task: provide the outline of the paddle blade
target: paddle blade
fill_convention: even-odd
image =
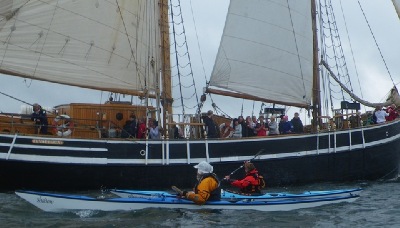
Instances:
[[[173,190],[179,194],[180,195],[184,194],[183,193],[183,191],[177,187],[175,186],[171,186],[172,190]]]

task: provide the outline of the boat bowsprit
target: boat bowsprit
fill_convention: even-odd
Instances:
[[[228,201],[224,200],[218,201],[212,201],[200,206],[195,204],[191,201],[175,197],[157,197],[125,198],[117,198],[101,199],[79,195],[59,194],[21,190],[15,192],[17,195],[33,205],[44,211],[51,212],[58,212],[82,210],[115,211],[122,211],[137,210],[149,208],[184,209],[196,210],[201,209],[237,210],[279,211],[287,211],[306,208],[310,208],[335,203],[352,202],[359,198],[358,194],[351,194],[343,196],[333,196],[310,198],[287,198],[279,200],[265,201],[254,201],[250,199],[246,199],[234,201]]]
[[[229,191],[225,190],[221,190],[221,200],[230,201],[250,200],[255,201],[271,201],[289,199],[306,199],[326,197],[339,197],[355,195],[359,195],[363,188],[352,188],[350,189],[343,189],[320,191],[306,191],[298,194],[282,192],[278,193],[267,193],[260,195],[244,195]],[[166,191],[151,191],[131,190],[113,189],[115,190],[110,190],[110,192],[122,198],[146,198],[151,197],[156,198],[167,197],[171,197],[176,198],[177,195]]]

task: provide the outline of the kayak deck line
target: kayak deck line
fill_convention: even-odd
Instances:
[[[233,201],[224,200],[218,201],[209,201],[205,204],[200,206],[195,204],[191,201],[177,197],[163,197],[119,198],[106,198],[100,199],[88,196],[41,192],[21,190],[14,192],[20,197],[43,211],[54,212],[59,212],[75,210],[92,210],[107,211],[130,210],[137,210],[149,208],[189,209],[197,210],[198,209],[218,209],[239,210],[246,209],[264,211],[286,211],[320,206],[333,203],[353,202],[361,196],[356,194],[307,198],[285,198],[278,200],[266,200],[260,201],[252,199],[244,199]]]
[[[274,200],[286,199],[295,198],[308,198],[317,197],[338,196],[342,196],[354,194],[359,194],[364,189],[360,188],[354,188],[352,189],[343,189],[323,191],[304,191],[306,192],[296,194],[292,193],[267,193],[259,195],[245,195],[225,190],[221,190],[221,199],[223,200],[234,201],[246,199],[251,199],[255,201]],[[177,197],[177,194],[173,194],[166,191],[150,191],[132,190],[128,190],[114,189],[109,192],[123,198],[138,198],[145,197],[143,198],[154,197]]]

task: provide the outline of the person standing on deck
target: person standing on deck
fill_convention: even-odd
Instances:
[[[279,131],[277,121],[276,123],[276,118],[275,116],[271,116],[270,121],[268,124],[269,130],[269,135],[279,135]]]
[[[145,139],[146,137],[146,127],[145,120],[144,118],[140,118],[138,123],[137,136],[138,139]]]
[[[235,138],[242,138],[242,126],[239,122],[239,120],[235,118],[233,121],[233,127],[234,131],[232,137]]]
[[[279,130],[280,134],[289,134],[293,132],[293,126],[291,122],[289,121],[288,120],[288,116],[283,116],[280,122],[279,123]]]
[[[152,139],[161,139],[161,133],[162,129],[158,126],[158,121],[154,120],[149,120],[149,138]]]
[[[396,109],[396,105],[394,104],[390,105],[386,110],[386,111],[389,115],[386,117],[386,121],[391,121],[396,119],[399,115]]]
[[[300,118],[299,117],[299,113],[295,112],[297,113],[294,113],[294,117],[292,118],[291,122],[293,126],[293,132],[296,133],[303,133],[303,124]]]
[[[35,125],[36,133],[41,134],[47,134],[48,124],[47,115],[45,110],[37,103],[33,104],[33,112],[31,115],[31,120],[35,122]]]
[[[389,113],[385,112],[387,111],[382,110],[382,107],[377,105],[376,110],[374,114],[376,118],[376,123],[378,124],[386,122],[386,121],[385,117],[389,116]]]
[[[204,117],[203,120],[206,127],[207,137],[210,138],[217,138],[217,128],[215,123],[212,118],[213,116],[213,111],[209,110],[207,113],[207,116]]]

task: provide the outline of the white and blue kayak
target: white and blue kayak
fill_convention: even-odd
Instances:
[[[255,201],[269,201],[289,199],[308,199],[326,197],[342,197],[355,195],[359,195],[363,188],[353,188],[351,189],[340,189],[336,190],[316,191],[306,191],[298,194],[290,193],[267,193],[260,195],[244,195],[225,190],[221,190],[221,200],[228,201],[250,200]],[[130,190],[124,190],[116,189],[114,190],[110,190],[110,192],[122,198],[147,198],[152,197],[156,198],[169,197],[176,198],[178,195],[164,191],[152,191]]]
[[[295,198],[288,198],[280,200],[268,201],[254,201],[246,199],[232,202],[223,200],[219,201],[210,201],[203,205],[199,206],[188,200],[174,197],[163,197],[119,198],[100,199],[92,197],[77,195],[59,194],[30,191],[15,191],[17,195],[33,205],[44,211],[51,212],[59,212],[83,210],[108,211],[122,211],[137,210],[149,208],[185,209],[195,210],[202,209],[235,210],[247,210],[270,211],[287,211],[299,209],[316,207],[329,204],[348,202],[352,202],[359,198],[359,195],[335,196],[331,196],[307,199]]]

